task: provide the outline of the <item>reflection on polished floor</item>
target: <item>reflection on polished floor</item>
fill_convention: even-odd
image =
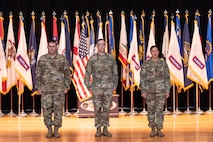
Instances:
[[[94,127],[94,118],[79,118],[73,115],[70,117],[63,117],[63,126],[59,131],[61,135],[61,138],[54,138],[46,139],[45,136],[47,132],[46,128],[43,123],[43,118],[41,117],[2,117],[0,119],[0,142],[47,142],[51,141],[56,142],[116,142],[178,142],[213,142],[213,114],[205,114],[203,115],[165,115],[164,129],[163,130],[165,137],[149,137],[150,129],[147,125],[147,116],[121,116],[110,119],[111,127],[110,125],[109,130],[112,134],[112,138],[105,137],[95,138],[94,135],[96,130]]]

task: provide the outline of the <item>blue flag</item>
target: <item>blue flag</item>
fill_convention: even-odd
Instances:
[[[213,67],[213,60],[212,45],[212,24],[211,26],[212,18],[212,14],[209,13],[208,16],[207,34],[206,37],[206,45],[205,50],[206,64],[207,72],[208,82],[209,84],[212,80],[213,82],[213,71],[212,73]]]
[[[146,50],[145,52],[146,48],[145,37],[145,31],[144,31],[145,29],[144,24],[145,26],[144,21],[145,14],[143,13],[142,12],[141,19],[139,30],[139,38],[138,36],[139,40],[138,39],[139,43],[139,52],[138,50],[139,54],[139,58],[140,64],[141,66],[144,60],[145,61]]]
[[[70,66],[71,71],[72,69],[72,52],[71,47],[70,34],[69,23],[67,15],[64,15],[64,19],[65,31],[66,45],[66,52],[65,50],[66,59],[67,59]]]
[[[108,30],[109,34],[108,32],[109,38],[109,53],[113,55],[116,60],[116,53],[115,46],[114,31],[114,26],[113,15],[111,11],[109,14],[109,28]]]
[[[184,52],[183,57],[183,61],[184,69],[183,67],[184,73],[184,91],[185,91],[192,87],[193,86],[193,82],[189,79],[187,77],[188,67],[188,63],[190,51],[191,49],[190,50],[191,45],[190,44],[191,42],[189,29],[188,22],[188,13],[186,13],[185,18],[185,22],[183,30],[182,45]]]
[[[180,51],[181,56],[183,57],[183,50],[181,42],[182,41],[181,38],[181,30],[180,17],[179,12],[177,12],[176,15],[176,32],[179,45]]]
[[[36,69],[37,53],[37,45],[35,31],[35,16],[32,16],[32,21],[31,23],[30,34],[28,48],[28,54],[31,68],[32,80],[33,85],[32,92],[32,96],[36,94],[37,94],[37,89],[35,88],[36,80],[36,75],[35,71]]]

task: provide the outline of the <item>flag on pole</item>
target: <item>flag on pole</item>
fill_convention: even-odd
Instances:
[[[58,43],[59,38],[58,37],[58,32],[57,23],[57,19],[55,11],[53,13],[53,35],[52,39]]]
[[[202,43],[201,29],[200,26],[200,14],[198,10],[196,10],[195,15],[195,19],[197,22],[197,23],[199,30],[199,34],[201,42]]]
[[[32,79],[31,70],[29,59],[27,53],[27,47],[25,33],[24,28],[23,17],[21,12],[20,14],[19,32],[18,41],[18,47],[16,56],[15,65],[15,69],[17,73],[18,87],[18,95],[21,95],[24,91],[24,85],[26,85],[30,91],[33,87],[32,83]]]
[[[112,54],[116,60],[116,51],[115,46],[114,31],[114,25],[113,14],[111,10],[109,13],[109,20],[108,31],[108,35],[109,39],[108,37],[109,43],[108,41],[109,45],[108,48],[109,46],[109,54]]]
[[[100,13],[98,10],[96,14],[97,16],[97,32],[96,36],[97,34],[96,41],[99,39],[103,39],[103,25]]]
[[[175,25],[173,21],[171,21],[171,33],[170,37],[169,48],[168,52],[167,61],[166,59],[170,71],[171,81],[173,83],[177,85],[178,87],[183,88],[184,88],[184,84],[183,69],[182,62],[181,58],[179,45],[177,37],[175,30]]]
[[[146,60],[150,60],[148,59],[152,57],[151,56],[150,50],[151,46],[156,45],[155,40],[155,21],[154,23],[155,19],[155,11],[153,11],[152,16],[152,20],[150,26],[149,40],[148,43],[146,55]]]
[[[108,43],[109,39],[109,20],[108,15],[106,15],[105,28],[105,33],[104,31],[105,35],[105,52],[108,53],[109,53],[109,47],[108,49],[109,45],[109,41]],[[99,39],[101,39],[100,37]],[[100,29],[100,28],[99,27],[99,29]]]
[[[119,53],[118,58],[122,65],[121,69],[122,71],[121,81],[124,88],[126,90],[128,89],[130,85],[129,84],[129,73],[127,67],[128,69],[128,60],[127,62],[128,50],[127,36],[126,25],[125,18],[125,14],[122,10],[121,15],[121,27],[120,34],[119,49]]]
[[[78,54],[79,50],[80,36],[80,21],[79,16],[77,11],[75,17],[76,17],[75,28],[74,38],[73,49],[73,65],[75,69],[76,63],[76,59],[79,53]]]
[[[0,41],[1,39],[3,49],[5,49],[4,40],[4,29],[3,22],[4,18],[1,16],[3,15],[1,11],[0,13]]]
[[[89,55],[90,57],[96,53],[97,52],[95,46],[95,38],[94,25],[93,26],[94,21],[91,16],[90,23],[90,27],[91,25],[90,32],[90,42],[89,51]]]
[[[33,85],[32,92],[32,96],[36,94],[37,94],[37,89],[35,88],[36,80],[36,68],[37,52],[37,45],[35,31],[35,14],[36,13],[32,12],[32,17],[31,15],[32,19],[30,31],[30,34],[28,48],[28,55],[31,68],[32,80]]]
[[[4,33],[3,22],[4,18],[2,17],[2,13],[0,13],[0,93],[4,94],[8,91],[7,90],[6,86],[7,76],[6,61],[4,49],[2,42],[4,38]]]
[[[198,22],[196,19],[194,22],[194,31],[192,40],[191,51],[189,57],[188,68],[187,77],[193,81],[200,85],[205,89],[208,89],[208,82],[206,66],[203,54],[201,42],[199,31]]]
[[[87,43],[88,50],[89,52],[90,44],[90,20],[89,16],[90,14],[87,10],[85,17],[85,31]]]
[[[5,94],[6,90],[6,84],[7,76],[6,63],[4,50],[2,44],[2,42],[0,42],[0,63],[1,61],[0,68],[0,93]]]
[[[58,53],[64,55],[65,57],[66,46],[66,42],[65,29],[65,25],[63,21],[64,21],[64,17],[61,17],[61,29],[60,38],[59,42]]]
[[[146,48],[145,35],[145,21],[144,23],[145,12],[143,11],[141,15],[141,19],[139,31],[139,57],[140,65],[142,65],[145,60],[145,54],[146,56],[145,52]]]
[[[140,88],[140,69],[141,71],[140,65],[138,53],[138,48],[137,33],[135,17],[131,12],[130,21],[130,36],[129,41],[130,39],[130,45],[128,57],[128,62],[130,66],[130,70],[132,75],[131,74],[130,79],[132,79],[133,82],[133,86],[138,86],[136,87]]]
[[[7,84],[6,82],[7,91],[6,93],[10,91],[11,88],[17,84],[16,76],[15,65],[16,51],[14,34],[13,27],[13,15],[14,14],[10,13],[9,18],[9,23],[7,36],[6,47],[6,59],[7,75]]]
[[[164,31],[163,38],[162,49],[162,53],[165,59],[167,59],[167,56],[169,48],[169,37],[168,22],[168,16],[167,11],[164,11]]]
[[[47,45],[48,47],[47,38],[46,32],[45,21],[45,14],[46,13],[42,12],[41,23],[41,32],[40,41],[39,48],[38,52],[37,61],[38,62],[41,56],[48,53],[48,50]]]
[[[209,11],[208,16],[208,22],[207,29],[206,42],[205,53],[206,63],[207,75],[208,79],[208,83],[211,83],[209,82],[213,81],[213,60],[212,45],[212,11]]]
[[[65,32],[66,46],[66,51],[65,52],[66,58],[70,66],[70,70],[73,71],[72,58],[71,42],[70,37],[70,33],[69,22],[68,17],[66,12],[64,12],[64,18]]]
[[[192,87],[193,86],[193,82],[189,79],[187,77],[188,67],[188,63],[190,51],[191,49],[190,50],[191,46],[190,48],[191,41],[189,29],[188,22],[188,15],[189,17],[188,11],[186,11],[185,18],[185,22],[183,30],[183,34],[182,38],[183,42],[182,41],[183,53],[183,63],[184,69],[183,67],[184,73],[184,91],[185,91]]]
[[[76,62],[74,67],[75,67],[73,79],[73,82],[76,89],[76,91],[79,101],[82,101],[90,97],[91,97],[91,95],[89,91],[85,85],[84,83],[85,69],[87,63],[89,58],[89,53],[87,45],[85,29],[85,23],[83,19],[82,25],[82,29],[80,35],[80,39],[78,51],[78,55],[76,55]]]
[[[181,27],[180,18],[180,14],[178,13],[180,13],[178,9],[176,12],[176,30],[175,28],[176,31],[178,42],[180,50],[181,57],[183,57],[183,52],[182,43],[181,34],[182,36],[181,31]]]

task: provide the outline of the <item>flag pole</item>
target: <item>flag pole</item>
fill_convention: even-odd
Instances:
[[[17,115],[13,112],[13,92],[11,87],[10,92],[10,112],[6,115],[8,116],[12,116],[12,117]]]
[[[122,116],[126,115],[126,113],[123,109],[123,89],[124,89],[122,84],[122,80],[121,82],[121,112],[120,110],[119,115],[123,115]],[[121,79],[122,79],[123,73],[123,69],[122,68],[124,67],[121,67]]]
[[[211,99],[211,91],[212,93],[211,88],[211,83],[209,83],[209,110],[208,110],[204,113],[213,113],[213,111],[211,107],[211,103],[212,105],[211,101],[212,97]]]
[[[175,84],[173,82],[173,115],[176,115],[175,110],[175,105],[176,107],[175,102],[175,92],[176,88],[175,90]]]
[[[130,93],[131,97],[131,109],[128,115],[131,116],[136,116],[137,114],[137,113],[134,109],[134,95],[133,97],[134,93],[134,88],[133,84],[134,74],[132,74],[132,78],[130,88],[131,95]]]
[[[77,110],[74,114],[77,118],[79,115],[79,109],[80,103],[78,97],[77,100]]]
[[[20,112],[21,99],[21,95],[18,95],[18,113],[17,117],[21,117]]]
[[[198,115],[203,114],[203,112],[200,108],[200,94],[197,82],[196,84],[196,110],[195,114]]]
[[[2,112],[2,94],[0,92],[0,117],[3,117],[4,115]]]
[[[19,97],[20,95],[23,96],[19,99],[21,99],[20,102],[21,100],[20,104],[21,108],[21,113],[19,110],[20,114],[20,117],[24,117],[28,115],[24,112],[24,96],[23,95],[25,94],[20,94]]]
[[[142,98],[142,106],[143,104],[142,108],[143,106],[141,113],[140,111],[140,115],[147,115],[146,106],[146,99]]]
[[[64,116],[69,117],[71,116],[71,114],[68,110],[68,93],[66,93],[65,96],[66,97],[65,100],[65,111]],[[63,112],[64,112],[64,111],[63,110]]]
[[[168,99],[166,97],[165,99],[165,109],[164,114],[166,115],[170,115],[171,113],[172,112],[168,111],[168,107],[167,103]]]
[[[183,112],[185,113],[183,114],[192,114],[192,111],[190,111],[189,106],[189,90],[187,90],[187,110]]]
[[[179,111],[178,106],[178,96],[179,98],[178,94],[179,95],[178,91],[178,87],[175,92],[177,92],[174,94],[176,94],[175,98],[176,96],[176,107],[175,114],[179,115],[182,114],[182,113],[183,112]]]
[[[32,96],[33,102],[33,107],[32,105],[33,109],[32,112],[28,115],[33,116],[35,117],[39,115],[35,112],[35,95]]]

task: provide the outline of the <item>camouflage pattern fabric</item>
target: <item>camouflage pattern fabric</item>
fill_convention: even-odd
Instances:
[[[155,127],[155,126],[159,129],[163,129],[163,123],[164,119],[163,110],[165,102],[165,97],[166,93],[170,93],[170,86],[171,88],[170,81],[170,75],[168,67],[165,61],[160,59],[156,62],[153,62],[152,59],[147,60],[149,61],[144,62],[144,63],[141,68],[140,78],[141,90],[141,94],[146,93],[146,99],[148,114],[148,118],[149,122],[148,126],[151,127]]]
[[[46,55],[41,56],[38,62],[36,69],[36,88],[40,91],[42,92],[41,97],[41,106],[43,109],[44,122],[47,127],[53,125],[60,127],[61,127],[62,119],[62,112],[64,105],[64,92],[68,87],[69,89],[70,81],[70,72],[69,65],[66,59],[63,55],[58,54],[53,58],[51,58],[49,54],[44,54]],[[52,120],[52,110],[54,113],[54,120]]]
[[[84,80],[85,84],[90,91],[92,91],[93,95],[92,98],[94,106],[95,114],[95,125],[96,127],[103,126],[109,126],[109,113],[111,102],[113,89],[116,89],[118,82],[118,77],[117,64],[113,56],[109,54],[106,53],[105,55],[101,55],[97,54],[93,55],[89,60],[86,67],[85,79]],[[90,78],[92,74],[92,83],[90,83]]]
[[[63,92],[57,92],[51,91],[53,92],[45,92],[41,94],[41,106],[43,109],[44,124],[48,127],[53,125],[59,127],[63,126],[62,125],[62,116],[64,104],[65,98],[65,96]],[[52,117],[52,111],[54,114],[54,120]]]
[[[110,93],[108,94],[104,93],[105,91],[108,92],[112,90],[107,90],[109,91],[102,89],[104,90],[94,90],[93,93],[94,91],[92,98],[94,107],[95,119],[95,127],[104,126],[109,126],[109,114],[111,103],[112,98],[112,94]]]
[[[63,91],[68,88],[71,82],[70,77],[70,72],[69,65],[66,59],[63,55],[58,54],[53,58],[51,58],[48,54],[44,54],[46,55],[41,56],[38,62],[36,69],[36,87],[38,90],[45,91]]]

